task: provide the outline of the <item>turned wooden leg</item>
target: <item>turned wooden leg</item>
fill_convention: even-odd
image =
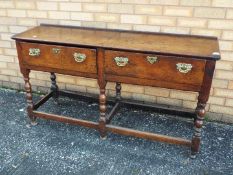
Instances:
[[[106,82],[104,74],[104,50],[102,49],[97,49],[97,56],[98,78],[98,82],[100,90],[99,99],[99,108],[100,112],[99,121],[99,128],[100,136],[102,139],[106,139],[107,132],[106,129],[106,96],[105,91],[107,82]]]
[[[104,89],[100,89],[99,102],[100,103],[99,106],[100,112],[99,125],[100,135],[102,139],[106,139],[106,133],[107,135],[106,128],[106,102],[105,87]]]
[[[206,103],[204,103],[198,102],[195,112],[197,117],[196,118],[194,125],[194,134],[192,139],[191,152],[191,157],[194,158],[195,158],[197,153],[198,153],[200,145],[201,139],[201,131],[203,123],[203,121],[205,113],[205,109]]]
[[[192,139],[191,152],[191,158],[195,158],[199,150],[201,139],[201,130],[205,113],[205,109],[206,103],[208,100],[210,92],[212,80],[216,62],[214,61],[207,61],[205,67],[205,74],[203,79],[203,83],[200,90],[198,98],[198,101],[195,113],[196,113],[196,117],[194,121],[194,130],[195,128],[194,134]]]
[[[115,90],[116,88],[116,101],[120,101],[121,99],[121,83],[118,83],[117,81],[116,85]]]
[[[58,98],[59,94],[58,87],[56,83],[56,77],[55,73],[52,72],[50,77],[51,81],[51,85],[50,89],[53,93],[53,97],[56,103],[57,101],[58,103]]]
[[[23,75],[25,83],[26,98],[27,102],[27,114],[30,119],[31,123],[31,125],[35,125],[37,124],[36,122],[36,118],[37,117],[33,116],[33,108],[32,93],[31,85],[29,81],[29,76],[30,70],[28,69],[23,70],[21,71]]]

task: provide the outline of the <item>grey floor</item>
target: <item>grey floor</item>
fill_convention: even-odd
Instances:
[[[163,174],[167,175],[172,174],[186,175],[200,174],[207,175],[220,174],[224,175],[233,174],[233,126],[210,122],[206,122],[203,131],[203,135],[201,151],[197,158],[193,160],[189,158],[190,149],[186,147],[165,144],[136,138],[117,135],[109,133],[107,140],[103,141],[99,139],[99,135],[95,130],[39,119],[39,124],[33,128],[28,123],[25,111],[25,101],[24,94],[15,91],[0,89],[0,175],[42,175],[71,174],[90,175],[94,174],[103,175],[113,175],[118,174],[122,175]],[[187,138],[191,138],[193,125],[192,121],[153,112],[138,110],[131,108],[122,108],[113,120],[113,124],[149,131]],[[75,117],[96,121],[98,114],[98,105],[95,103],[90,103],[64,98],[60,98],[60,104],[56,105],[53,100],[49,100],[40,110]],[[39,99],[39,95],[34,95],[35,99]]]

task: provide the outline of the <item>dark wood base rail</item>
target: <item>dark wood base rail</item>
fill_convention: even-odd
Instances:
[[[80,119],[73,118],[59,115],[51,114],[42,112],[34,111],[33,114],[34,116],[45,119],[52,120],[65,123],[71,124],[78,125],[90,128],[98,129],[98,126],[99,128],[98,122],[93,122]]]
[[[52,91],[50,92],[46,95],[39,101],[33,106],[33,110],[36,110],[37,109],[42,105],[50,98],[53,96],[53,92]]]
[[[113,133],[120,134],[128,136],[132,136],[140,138],[169,143],[180,145],[189,146],[191,146],[191,141],[189,140],[184,139],[180,138],[172,137],[164,135],[141,131],[136,130],[108,124],[106,126],[107,131],[109,131]],[[97,130],[99,130],[99,126],[98,122],[89,121],[75,118],[58,115],[41,112],[33,110],[32,114],[36,117],[66,123],[75,125],[79,125],[84,127],[93,128]],[[110,123],[111,120],[116,113],[120,106],[120,102],[116,102],[110,113],[107,116],[107,123]],[[50,98],[52,97],[53,92],[51,92],[46,95],[38,102],[35,104],[34,109],[37,109],[43,104]],[[71,94],[74,98],[74,93],[72,93],[61,91],[60,95],[61,94],[65,96],[71,96]],[[81,96],[85,98],[87,96]]]
[[[140,131],[132,129],[130,129],[122,127],[110,125],[106,125],[108,131],[110,131],[117,134],[120,134],[128,136],[132,136],[140,138],[146,139],[163,142],[173,144],[188,146],[191,146],[191,141],[189,140],[184,139],[180,138],[174,137],[158,134],[147,132]]]
[[[32,124],[36,124],[36,117],[47,119],[93,128],[99,131],[101,138],[105,139],[108,131],[119,134],[131,136],[187,146],[191,146],[191,154],[193,158],[198,153],[201,140],[201,133],[205,111],[205,107],[209,97],[216,61],[220,59],[218,40],[214,37],[210,37],[170,34],[146,32],[139,32],[78,27],[66,26],[42,25],[11,37],[16,41],[20,70],[24,77],[27,103],[27,112]],[[121,83],[125,83],[137,85],[158,87],[188,91],[198,92],[197,106],[194,113],[189,110],[182,111],[177,108],[173,107],[160,106],[155,104],[143,104],[144,107],[150,109],[152,108],[162,112],[168,111],[172,114],[182,114],[185,116],[192,116],[194,119],[194,133],[192,139],[190,140],[152,133],[146,132],[110,125],[111,120],[122,105],[133,105],[138,107],[142,104],[133,101],[121,99]],[[40,112],[36,110],[50,98],[57,102],[60,95],[66,95],[72,98],[78,94],[60,91],[56,83],[56,73],[97,79],[99,87],[99,96],[91,100],[99,101],[99,121],[95,122]],[[50,72],[51,85],[50,92],[38,102],[34,104],[32,100],[32,92],[29,77],[30,70]],[[107,82],[115,82],[116,95],[115,99],[107,101],[106,92],[106,86]],[[106,110],[106,103],[115,102],[111,111],[107,115]],[[91,99],[87,95],[85,99]]]

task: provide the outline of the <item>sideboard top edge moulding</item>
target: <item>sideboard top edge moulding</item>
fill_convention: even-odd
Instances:
[[[53,25],[43,24],[33,28],[26,32],[14,35],[12,38],[13,39],[30,42],[41,43],[41,42],[51,44],[64,44],[76,46],[91,47],[98,47],[108,49],[117,49],[136,52],[141,52],[141,51],[150,53],[172,55],[177,56],[194,57],[202,59],[218,60],[220,59],[219,48],[218,42],[215,41],[219,40],[215,37],[192,35],[176,34],[172,34],[153,32],[145,32],[121,30],[80,27],[71,26]]]

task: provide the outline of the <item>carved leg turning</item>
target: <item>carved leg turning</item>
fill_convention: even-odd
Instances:
[[[117,81],[116,85],[115,90],[116,88],[116,101],[120,101],[121,99],[121,83],[118,83]]]
[[[205,113],[205,109],[206,103],[204,103],[198,102],[195,112],[196,114],[196,119],[194,125],[194,131],[195,129],[194,134],[192,139],[191,154],[191,158],[195,158],[197,153],[198,153],[200,145],[201,137],[201,130],[203,123],[203,121]]]
[[[59,97],[58,87],[56,83],[56,77],[55,73],[52,72],[50,77],[51,81],[51,85],[50,89],[53,93],[53,97],[56,103],[58,102],[58,95]]]
[[[196,109],[196,117],[194,121],[194,130],[195,128],[194,134],[192,139],[191,152],[191,157],[194,158],[195,158],[197,153],[198,153],[201,140],[201,130],[205,113],[205,109],[206,103],[208,100],[210,92],[212,80],[215,67],[215,61],[207,61],[205,67],[205,74],[203,79],[203,83],[201,89],[199,93],[198,99],[198,103]]]
[[[29,119],[30,117],[31,125],[33,125],[33,126],[37,124],[36,119],[35,115],[34,117],[32,113],[33,109],[32,93],[31,85],[29,81],[29,76],[30,70],[28,69],[23,70],[21,71],[23,75],[25,83],[26,98],[27,102],[27,112]]]
[[[104,89],[100,89],[99,102],[100,104],[99,105],[100,111],[99,126],[100,133],[101,139],[106,139],[106,133],[107,135],[106,128],[106,102],[105,87]]]

